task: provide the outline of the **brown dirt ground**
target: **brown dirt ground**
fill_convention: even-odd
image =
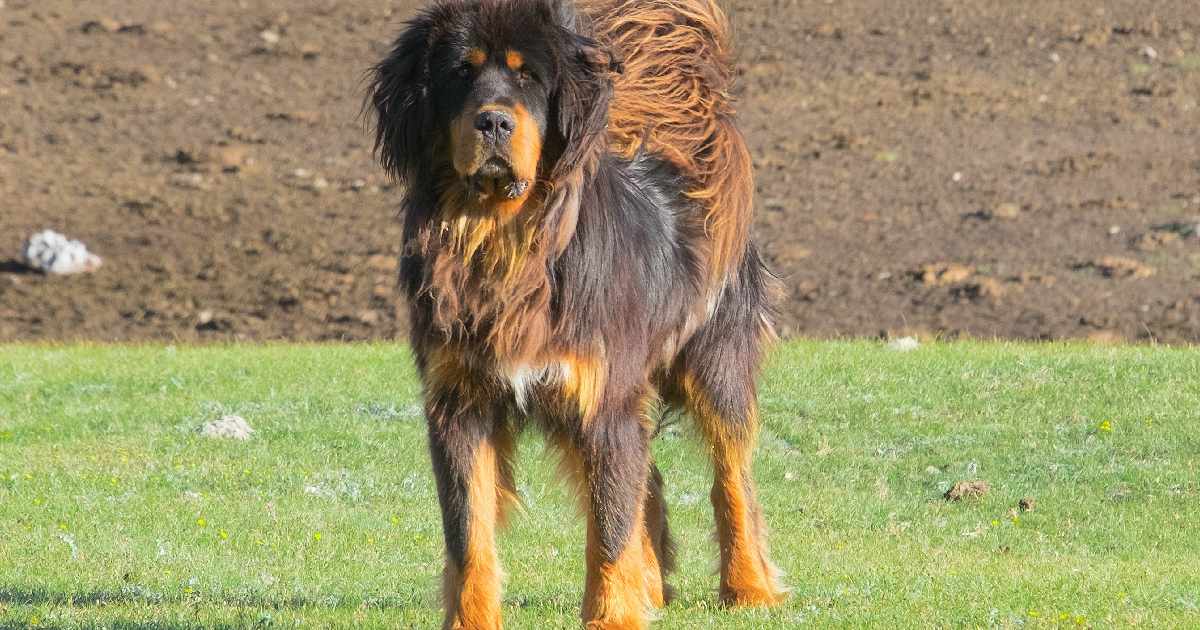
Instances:
[[[1195,1],[950,0],[910,3],[887,0],[730,0],[742,57],[742,119],[759,169],[757,235],[789,289],[781,324],[785,333],[813,336],[921,334],[1187,342],[1200,338],[1200,30]],[[394,261],[399,249],[398,196],[373,163],[360,111],[363,71],[378,57],[416,3],[379,0],[214,0],[198,3],[139,0],[2,0],[0,4],[0,341],[36,339],[359,339],[395,337],[404,326],[395,314]],[[16,261],[23,238],[47,226],[81,239],[107,261],[99,274],[51,279],[24,271]]]

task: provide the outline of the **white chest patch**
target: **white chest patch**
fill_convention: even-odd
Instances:
[[[563,383],[570,375],[570,366],[564,362],[554,362],[535,366],[524,364],[515,366],[507,371],[507,378],[518,406],[523,412],[528,412],[527,404],[530,390],[536,386]]]

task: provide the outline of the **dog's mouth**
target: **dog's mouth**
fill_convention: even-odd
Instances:
[[[530,181],[516,177],[513,167],[509,161],[499,156],[493,156],[485,161],[469,178],[471,190],[480,200],[501,199],[516,200],[524,195],[530,186]]]

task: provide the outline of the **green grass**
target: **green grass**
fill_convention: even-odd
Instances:
[[[709,477],[683,421],[655,443],[681,550],[681,569],[673,580],[682,597],[664,612],[657,628],[787,628],[811,626],[1197,627],[1200,614],[1200,351],[1184,349],[988,344],[930,345],[904,355],[870,343],[798,343],[777,350],[762,387],[764,430],[755,470],[772,533],[772,552],[795,591],[789,604],[772,611],[724,611],[715,606],[715,556],[707,498]],[[410,357],[402,347],[380,346],[157,347],[0,347],[0,627],[438,627],[435,590],[441,565],[441,531]],[[520,491],[526,507],[501,537],[501,555],[508,573],[504,610],[508,628],[575,628],[582,587],[583,524],[535,434],[521,444]],[[248,443],[203,439],[196,428],[224,413],[240,413],[258,430]],[[948,504],[940,495],[956,480],[979,478],[993,487],[983,499]],[[1012,509],[1026,496],[1036,499],[1036,510],[1018,515]]]

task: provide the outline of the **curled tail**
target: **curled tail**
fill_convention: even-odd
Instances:
[[[705,209],[704,223],[709,240],[708,269],[716,283],[738,270],[748,242],[754,189],[752,164],[745,140],[736,127],[732,91],[735,75],[731,30],[727,17],[714,0],[580,0],[579,6],[591,21],[596,34],[623,60],[624,71],[615,81],[615,96],[609,111],[609,135],[613,150],[628,157],[644,150],[670,161],[695,183],[688,194]]]

